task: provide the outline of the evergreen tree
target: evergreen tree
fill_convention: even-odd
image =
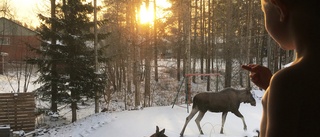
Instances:
[[[93,41],[93,35],[90,31],[94,24],[90,20],[90,15],[92,16],[94,9],[91,3],[84,3],[79,0],[64,0],[56,6],[56,15],[54,18],[50,17],[46,17],[40,14],[39,17],[43,22],[39,31],[43,41],[41,49],[36,50],[42,57],[41,59],[37,59],[40,75],[37,81],[43,85],[37,89],[37,92],[45,96],[52,98],[54,95],[52,89],[53,83],[56,84],[58,95],[62,93],[70,93],[71,95],[68,100],[71,104],[72,112],[72,122],[77,120],[76,114],[77,104],[82,94],[91,98],[94,94],[94,91],[98,90],[103,91],[105,77],[95,72],[95,66],[93,46],[89,46],[88,41]],[[47,42],[54,38],[58,42]],[[55,31],[49,28],[54,25],[55,27]],[[57,103],[62,100],[57,100]],[[54,69],[57,71],[52,71]]]

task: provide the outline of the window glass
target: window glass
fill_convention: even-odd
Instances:
[[[10,45],[10,39],[7,37],[0,37],[0,45]]]

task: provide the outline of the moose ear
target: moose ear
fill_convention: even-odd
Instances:
[[[159,132],[162,134],[164,134],[165,130],[166,129],[164,129]]]
[[[159,131],[159,127],[157,125],[156,127],[156,133],[160,132]]]

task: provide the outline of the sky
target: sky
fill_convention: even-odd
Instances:
[[[17,20],[18,20],[27,24],[30,26],[37,26],[40,24],[38,20],[39,20],[37,16],[39,12],[40,13],[45,13],[49,2],[49,0],[5,0],[2,2],[7,2],[10,9],[10,13],[14,15],[14,19]],[[4,4],[2,3],[1,3],[2,5]]]
[[[48,10],[50,6],[50,1],[48,0],[5,0],[1,2],[0,1],[0,6],[6,2],[9,4],[7,4],[10,8],[10,13],[14,15],[14,19],[23,22],[29,26],[35,27],[40,25],[39,19],[38,19],[37,15],[40,13],[49,13]],[[153,19],[153,3],[150,3],[150,9],[147,13],[145,9],[142,9],[140,16],[142,16],[141,19],[143,23],[150,21]],[[157,2],[158,6],[162,7],[166,7],[166,8],[171,6],[172,5],[166,1],[168,0],[157,0]],[[100,0],[97,0],[97,4],[100,5]],[[165,13],[161,14],[163,15],[156,15],[158,16],[162,16],[158,18],[161,18]],[[89,2],[94,0],[87,0]],[[144,5],[140,6],[144,8]],[[1,15],[3,15],[2,12]]]

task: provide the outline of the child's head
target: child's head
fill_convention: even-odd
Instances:
[[[265,20],[265,24],[266,28],[271,36],[278,42],[281,48],[286,49],[293,49],[297,48],[296,45],[297,40],[303,37],[310,37],[311,35],[319,37],[320,27],[320,0],[261,0],[262,8],[264,12]]]

